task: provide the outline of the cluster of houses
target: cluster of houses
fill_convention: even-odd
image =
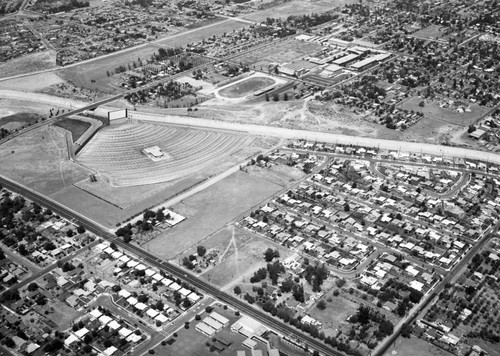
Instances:
[[[298,197],[303,191],[306,195],[310,187],[306,184],[301,184],[297,189],[292,191],[293,199],[289,194],[285,194],[260,209],[251,216],[246,217],[239,222],[240,226],[265,236],[296,251],[300,251],[343,270],[352,270],[365,258],[374,251],[373,247],[360,242],[351,234],[343,234],[341,229],[329,225],[328,221],[335,222],[345,219],[350,214],[344,210],[345,201],[337,200],[331,195],[330,206],[324,209],[322,205],[311,203],[310,199],[303,199]]]
[[[420,292],[425,293],[432,288],[434,284],[438,281],[436,274],[431,272],[417,264],[409,262],[408,260],[402,260],[391,254],[387,253],[383,253],[379,258],[361,273],[360,283],[374,290],[380,290],[389,279],[394,279]],[[390,311],[394,310],[396,306],[389,304],[382,306]]]
[[[42,33],[50,45],[57,50],[57,64],[65,65],[137,45],[145,42],[150,39],[155,39],[169,32],[174,31],[179,27],[190,25],[210,15],[210,11],[203,12],[203,16],[197,16],[197,11],[181,11],[175,5],[167,6],[163,3],[158,2],[150,5],[156,11],[145,11],[143,7],[136,5],[123,6],[105,1],[102,5],[89,7],[55,14],[47,18],[42,16],[35,20],[32,24],[36,31]]]
[[[325,168],[310,177],[308,181],[301,184],[240,221],[240,225],[294,249],[313,255],[341,269],[352,268],[373,251],[369,241],[377,242],[418,260],[449,270],[463,255],[493,224],[492,216],[497,215],[499,198],[494,195],[481,197],[498,180],[477,174],[464,181],[461,173],[443,168],[421,167],[417,169],[401,164],[381,164],[378,172],[372,171],[370,162],[354,158],[336,158]],[[292,145],[304,149],[330,151],[345,154],[374,155],[378,152],[358,147],[332,147],[322,144],[298,141]],[[480,162],[458,162],[451,160],[450,164],[486,169]],[[388,157],[402,155],[394,152],[378,155]],[[433,158],[421,156],[421,160],[433,162]],[[489,164],[489,172],[497,169]],[[449,164],[440,157],[440,164]],[[452,191],[449,195],[439,195]]]
[[[17,57],[42,51],[46,49],[44,45],[40,39],[32,33],[30,29],[22,22],[15,20],[6,20],[1,22],[0,23],[0,62],[4,62]]]
[[[122,355],[146,340],[147,336],[139,329],[133,326],[128,322],[116,316],[110,316],[110,313],[95,308],[81,318],[81,323],[77,320],[75,325],[81,326],[76,330],[68,331],[69,335],[64,339],[64,345],[66,349],[76,352],[81,348],[80,344],[86,341],[85,336],[93,334],[96,330],[100,338],[91,343],[92,347],[102,355],[109,356],[118,355]],[[109,340],[105,345],[104,340]],[[112,343],[109,347],[107,343]]]
[[[94,240],[94,237],[85,232],[80,234],[76,233],[76,227],[71,223],[59,217],[54,216],[36,227],[35,230],[39,235],[36,240],[31,242],[26,240],[21,241],[17,243],[17,250],[20,251],[20,246],[24,244],[25,257],[41,267],[47,266],[53,263],[77,250],[89,242]],[[75,235],[67,232],[71,230]]]
[[[26,276],[29,270],[24,266],[20,264],[16,263],[12,261],[6,256],[6,258],[0,260],[0,286],[6,288],[7,288],[16,283]]]
[[[118,303],[135,311],[148,316],[157,324],[175,318],[179,313],[178,309],[187,310],[186,305],[190,306],[196,303],[202,299],[200,295],[194,291],[188,288],[182,283],[174,278],[166,276],[155,269],[120,251],[112,248],[105,242],[95,247],[102,252],[102,257],[113,260],[116,266],[113,271],[113,276],[120,284],[123,288],[118,292]],[[140,302],[125,288],[141,290],[149,289],[149,285],[153,291],[156,287],[156,294],[165,297],[165,302],[161,311],[150,311],[151,305]],[[186,304],[176,304],[173,295],[178,295],[178,299],[182,301],[187,300]],[[139,280],[134,277],[143,276]],[[170,305],[166,301],[170,301]]]
[[[402,165],[398,164],[381,164],[376,168],[390,179],[396,181],[406,182],[411,186],[418,186],[429,192],[434,192],[438,194],[443,194],[450,190],[461,178],[463,176],[461,172],[452,170],[435,169],[427,167]]]

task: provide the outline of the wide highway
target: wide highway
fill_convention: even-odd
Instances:
[[[285,336],[292,337],[307,344],[310,349],[317,350],[322,355],[327,355],[344,356],[344,354],[335,350],[328,346],[318,339],[312,337],[258,309],[254,308],[245,301],[224,292],[210,284],[192,275],[181,268],[159,258],[137,246],[132,244],[125,243],[122,239],[118,238],[107,229],[93,221],[53,200],[33,190],[4,177],[0,176],[0,182],[4,187],[25,197],[45,207],[49,208],[54,212],[71,220],[78,222],[89,231],[115,244],[124,250],[130,251],[149,264],[185,281],[202,291],[231,306],[243,313],[250,316]]]

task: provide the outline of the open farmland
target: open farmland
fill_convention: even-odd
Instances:
[[[213,131],[189,129],[150,124],[127,124],[123,125],[107,127],[97,134],[82,150],[78,156],[78,161],[91,169],[106,175],[111,181],[112,185],[121,186],[131,186],[157,183],[175,180],[201,171],[205,168],[218,165],[226,160],[232,154],[251,143],[252,139],[241,135],[221,133]],[[165,158],[156,162],[152,161],[141,150],[153,146],[159,146],[165,154]]]
[[[187,222],[183,223],[150,241],[144,247],[163,258],[173,258],[179,254],[184,252],[192,246],[202,243],[204,238],[217,231],[230,221],[243,214],[282,188],[275,184],[254,176],[238,171],[208,188],[192,196],[173,206],[173,210],[187,218]]]

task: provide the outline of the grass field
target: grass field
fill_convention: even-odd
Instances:
[[[427,118],[441,120],[445,123],[446,122],[462,126],[467,126],[481,117],[489,110],[476,104],[471,105],[471,112],[458,113],[457,111],[441,108],[433,102],[425,102],[425,107],[420,107],[419,103],[423,100],[418,97],[413,97],[403,102],[399,107],[400,108],[417,112],[422,112]]]
[[[207,236],[221,228],[227,223],[279,190],[280,187],[274,184],[241,172],[237,172],[201,192],[188,198],[181,203],[173,206],[174,210],[187,218],[186,222],[152,240],[147,244],[150,251],[154,251],[160,257],[169,259],[185,251],[192,246],[197,244]]]
[[[68,118],[56,122],[54,125],[70,131],[72,135],[73,142],[76,142],[87,130],[91,125],[89,122]]]
[[[319,309],[315,306],[309,310],[308,314],[323,324],[323,329],[326,335],[336,335],[336,329],[338,329],[341,323],[346,322],[347,317],[356,313],[358,306],[357,304],[346,299],[341,296],[332,296],[332,293],[328,293],[325,299],[327,303],[327,307],[324,311]]]
[[[274,79],[266,77],[253,77],[233,84],[218,91],[219,95],[230,98],[240,98],[254,93],[259,90],[263,89],[272,85],[276,83]]]
[[[446,29],[447,28],[442,26],[436,25],[431,25],[418,31],[412,34],[413,36],[418,37],[430,39],[438,39],[444,37],[445,35],[444,33]]]
[[[387,356],[393,356],[397,355],[406,356],[451,356],[454,355],[421,339],[413,336],[410,338],[405,338],[399,337],[395,342],[388,350],[384,355]]]

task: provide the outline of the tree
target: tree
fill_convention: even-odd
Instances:
[[[183,260],[183,265],[187,268],[191,270],[195,267],[193,263],[189,258],[190,257],[184,257]]]
[[[4,340],[4,344],[9,348],[14,348],[16,345],[13,339],[9,337],[6,337]]]
[[[72,229],[68,229],[66,233],[66,234],[68,237],[72,237],[74,234],[74,233]]]
[[[160,208],[157,212],[155,217],[157,221],[162,222],[165,218],[165,216],[162,210]]]
[[[38,285],[36,282],[33,282],[29,284],[27,290],[28,288],[28,291],[32,292],[38,289],[39,286]]]
[[[317,304],[316,307],[321,310],[325,310],[327,305],[325,300],[321,299]]]
[[[370,308],[362,305],[358,308],[357,315],[357,321],[362,324],[364,325],[368,323],[370,320]]]
[[[284,281],[283,281],[280,287],[281,291],[285,293],[291,291],[295,283],[294,283],[292,279],[288,279]]]
[[[242,291],[241,290],[240,286],[236,285],[238,286],[235,286],[233,290],[236,295],[240,295]]]
[[[204,256],[206,252],[206,248],[204,246],[200,245],[198,247],[197,245],[197,250],[198,256],[202,257]]]
[[[81,225],[80,224],[77,228],[77,232],[78,234],[82,234],[86,232],[85,228]]]
[[[278,258],[279,256],[279,251],[277,250],[273,250],[272,248],[268,248],[265,252],[264,254],[264,258],[266,262],[271,262],[275,257]]]
[[[293,288],[293,296],[296,301],[301,302],[301,303],[305,301],[304,291],[303,286],[299,284],[295,284]]]

